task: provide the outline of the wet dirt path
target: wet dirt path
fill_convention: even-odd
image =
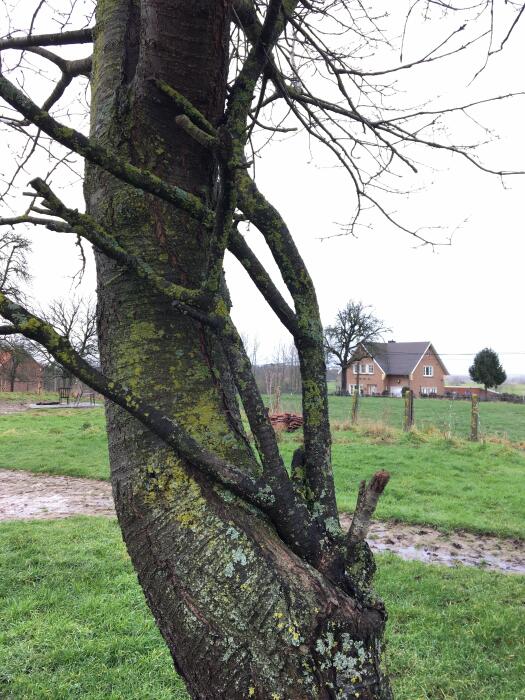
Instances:
[[[405,559],[452,566],[460,564],[508,573],[525,573],[525,542],[520,540],[503,539],[464,532],[445,533],[427,526],[374,521],[370,530],[368,540],[373,550],[377,552],[389,551]],[[66,476],[51,476],[16,470],[0,469],[0,521],[27,519],[53,519],[81,515],[115,516],[110,484],[106,482]],[[348,514],[341,514],[343,527],[349,527],[351,516]]]
[[[49,519],[62,518],[74,515],[100,515],[115,516],[110,483],[106,482],[66,476],[55,476],[36,474],[20,470],[12,470],[0,469],[0,520],[39,519]]]

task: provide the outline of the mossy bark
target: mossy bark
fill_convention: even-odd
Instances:
[[[350,596],[290,551],[280,539],[266,517],[224,489],[212,484],[129,414],[108,401],[106,408],[113,492],[124,539],[149,604],[178,669],[194,698],[367,698],[391,697],[380,667],[380,643],[385,617],[371,596]],[[99,0],[93,70],[92,137],[126,159],[199,197],[213,208],[216,165],[211,154],[175,125],[176,111],[151,78],[165,80],[191,101],[213,125],[217,125],[223,113],[227,67],[228,0]],[[181,423],[201,444],[251,473],[260,469],[242,427],[232,380],[220,341],[200,323],[176,311],[165,296],[157,293],[141,279],[99,253],[97,257],[100,349],[103,371]],[[107,228],[131,254],[140,255],[154,270],[177,284],[196,289],[215,266],[211,229],[157,197],[134,188],[93,167],[88,167],[85,190],[89,213]]]

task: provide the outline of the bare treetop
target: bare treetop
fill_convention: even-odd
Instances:
[[[460,104],[440,104],[436,109],[426,104],[409,104],[398,88],[400,76],[417,68],[424,82],[424,69],[442,61],[446,70],[453,70],[455,60],[468,55],[476,67],[470,79],[475,80],[495,54],[509,42],[523,14],[522,3],[512,2],[496,7],[493,0],[472,3],[418,0],[407,11],[388,2],[361,2],[357,0],[316,0],[283,3],[286,22],[269,52],[266,67],[255,83],[248,115],[247,159],[253,163],[270,139],[304,132],[325,151],[327,162],[341,168],[350,180],[354,196],[349,199],[346,233],[354,232],[357,226],[368,226],[375,210],[389,223],[425,242],[431,241],[428,220],[416,228],[397,213],[396,196],[418,186],[418,172],[433,164],[432,152],[447,153],[485,172],[503,177],[522,173],[505,167],[504,163],[484,161],[478,149],[491,137],[491,129],[483,124],[485,107],[491,102],[522,97],[524,92],[480,95],[475,91]],[[94,2],[59,3],[38,2],[27,27],[13,25],[14,5],[3,3],[9,30],[1,41],[3,74],[19,82],[27,94],[41,93],[40,108],[60,116],[68,124],[83,126],[86,107],[85,83],[74,84],[79,78],[89,77],[91,60],[85,46],[82,58],[63,58],[65,49],[92,42]],[[15,169],[4,179],[4,195],[23,182],[30,161],[41,154],[49,161],[47,179],[58,173],[72,183],[80,173],[74,153],[79,154],[78,145],[62,139],[62,148],[53,145],[49,130],[39,124],[36,131],[28,117],[20,119],[16,108],[3,108],[0,123],[19,134]],[[234,0],[230,48],[230,88],[234,84],[262,28],[268,3]],[[450,129],[458,129],[463,119],[463,131],[473,134],[465,144],[449,138]],[[38,28],[54,26],[57,32],[38,35]],[[422,31],[429,43],[417,41]],[[72,110],[71,96],[75,96],[76,109]]]

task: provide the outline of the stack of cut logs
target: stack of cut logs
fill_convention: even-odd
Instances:
[[[303,417],[300,415],[292,413],[277,413],[269,416],[271,423],[275,430],[285,430],[288,432],[292,432],[303,426]]]

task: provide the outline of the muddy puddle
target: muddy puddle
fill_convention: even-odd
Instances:
[[[374,552],[392,552],[407,560],[416,560],[428,563],[435,563],[453,566],[460,564],[509,573],[518,573],[525,574],[525,541],[516,539],[506,539],[460,531],[446,533],[427,526],[374,521],[369,531],[368,542]],[[343,513],[342,518],[344,526],[349,527],[351,516]]]
[[[464,565],[510,573],[525,574],[525,541],[505,539],[462,532],[445,533],[430,527],[375,521],[371,527],[368,540],[373,550],[377,552],[389,551],[405,559],[452,566]],[[110,484],[106,482],[65,476],[50,476],[15,470],[0,469],[0,520],[37,519],[52,519],[78,515],[114,516],[114,510]],[[348,527],[352,516],[348,514],[342,514],[343,526]]]

